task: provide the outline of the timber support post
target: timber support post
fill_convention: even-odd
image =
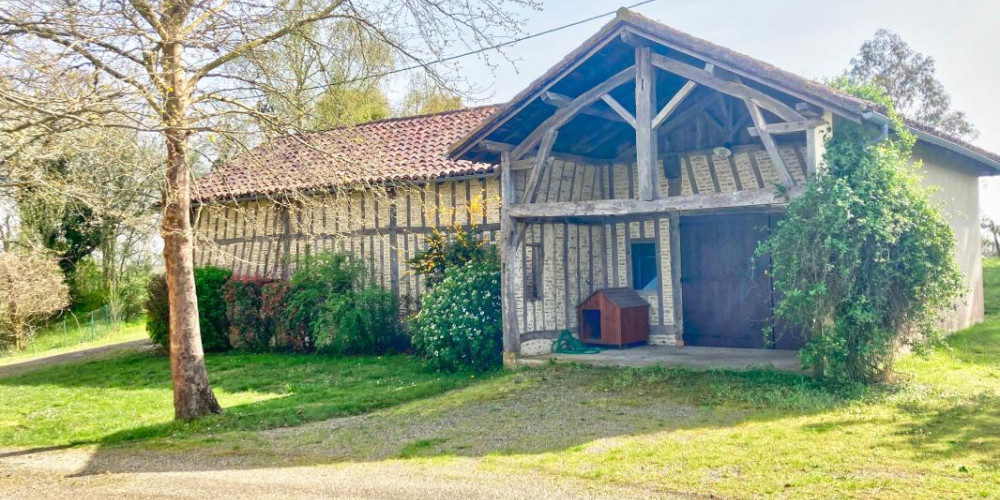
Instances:
[[[649,46],[640,46],[635,48],[635,66],[636,70],[635,87],[636,113],[635,120],[637,177],[638,181],[638,199],[648,201],[655,199],[657,194],[656,188],[657,183],[655,163],[658,156],[657,151],[657,142],[653,132],[653,124],[656,112],[656,74],[651,62],[651,52]]]
[[[826,149],[826,141],[832,136],[833,128],[833,120],[831,112],[827,111],[822,114],[821,124],[810,128],[806,130],[806,164],[808,176],[813,176],[819,171],[826,167],[823,159]]]
[[[517,363],[517,359],[520,349],[520,343],[514,294],[515,286],[515,274],[518,240],[510,213],[511,206],[516,202],[515,197],[514,180],[512,174],[510,152],[504,151],[501,155],[501,171],[500,175],[501,191],[501,247],[503,251],[501,267],[501,292],[503,347],[503,364],[507,367],[514,367]]]

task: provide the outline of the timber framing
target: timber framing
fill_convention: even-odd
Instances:
[[[517,219],[540,219],[633,216],[674,212],[682,213],[714,211],[737,208],[776,206],[785,206],[790,199],[800,196],[804,189],[800,187],[788,189],[785,195],[778,195],[775,191],[767,189],[747,190],[725,193],[710,193],[671,197],[654,200],[614,199],[593,200],[576,202],[559,202],[524,204],[516,204],[509,207],[508,212],[511,217]]]

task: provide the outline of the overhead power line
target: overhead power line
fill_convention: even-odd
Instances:
[[[550,34],[616,14],[616,9],[570,23],[548,29],[519,38],[462,53],[444,57],[423,63],[416,64],[375,74],[362,76],[331,83],[311,87],[302,90],[314,90],[334,86],[345,85],[371,79],[377,79],[412,70],[456,60],[462,58],[513,45],[521,42]],[[631,9],[652,3],[658,0],[644,0],[625,7]]]

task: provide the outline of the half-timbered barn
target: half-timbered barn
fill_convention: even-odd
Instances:
[[[755,248],[781,218],[785,206],[823,166],[824,142],[844,119],[885,129],[889,122],[873,104],[623,10],[613,20],[505,105],[379,122],[278,140],[200,180],[198,262],[229,266],[241,274],[287,274],[301,255],[326,248],[358,253],[384,286],[413,304],[424,286],[406,265],[431,229],[458,225],[477,228],[500,245],[503,262],[504,349],[508,358],[546,352],[562,330],[579,333],[581,320],[600,326],[600,307],[579,308],[594,292],[628,289],[648,305],[648,344],[796,348],[800,344],[771,317],[775,299],[766,259],[751,259]],[[956,234],[959,265],[969,289],[948,320],[953,330],[983,319],[978,187],[979,176],[1000,174],[999,156],[913,123],[918,140],[915,152]]]

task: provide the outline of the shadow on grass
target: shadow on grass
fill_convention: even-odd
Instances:
[[[900,405],[901,409],[913,415],[913,421],[902,425],[898,433],[910,447],[918,452],[922,458],[930,460],[957,459],[978,455],[984,464],[995,468],[1000,465],[1000,395],[994,394],[980,393],[974,396],[957,400],[946,406],[915,403]]]
[[[304,356],[230,354],[208,357],[211,379],[222,399],[244,393],[260,398],[226,404],[226,414],[193,422],[127,426],[90,440],[99,447],[77,475],[123,472],[160,472],[241,469],[374,461],[396,458],[536,454],[580,449],[597,440],[694,429],[727,428],[753,422],[777,421],[832,411],[870,397],[879,398],[881,390],[830,391],[809,377],[766,370],[742,372],[713,371],[701,372],[655,367],[624,369],[559,365],[476,378],[427,372],[416,359],[405,357],[336,359]],[[970,453],[969,446],[997,447],[997,399],[988,397],[964,406],[912,407],[913,423],[896,425],[908,444],[929,459]],[[84,364],[49,368],[18,377],[0,380],[0,384],[68,387],[79,391],[113,389],[170,391],[167,357],[136,354]],[[849,415],[830,424],[801,424],[817,433],[852,424]],[[972,356],[962,346],[959,357]],[[958,337],[959,346],[972,343]],[[169,407],[169,399],[156,404]]]
[[[830,392],[808,377],[771,371],[729,372],[699,372],[659,367],[624,369],[561,365],[504,373],[469,384],[441,390],[435,394],[387,404],[377,411],[352,414],[291,427],[274,427],[252,432],[217,430],[211,426],[180,436],[129,443],[137,435],[161,436],[175,424],[128,430],[105,438],[102,445],[78,475],[133,471],[156,472],[233,469],[378,461],[397,458],[534,454],[576,449],[600,439],[630,437],[687,429],[729,427],[751,421],[773,420],[827,411],[849,403],[860,394]],[[229,415],[262,414],[274,403],[264,402],[226,408]]]

